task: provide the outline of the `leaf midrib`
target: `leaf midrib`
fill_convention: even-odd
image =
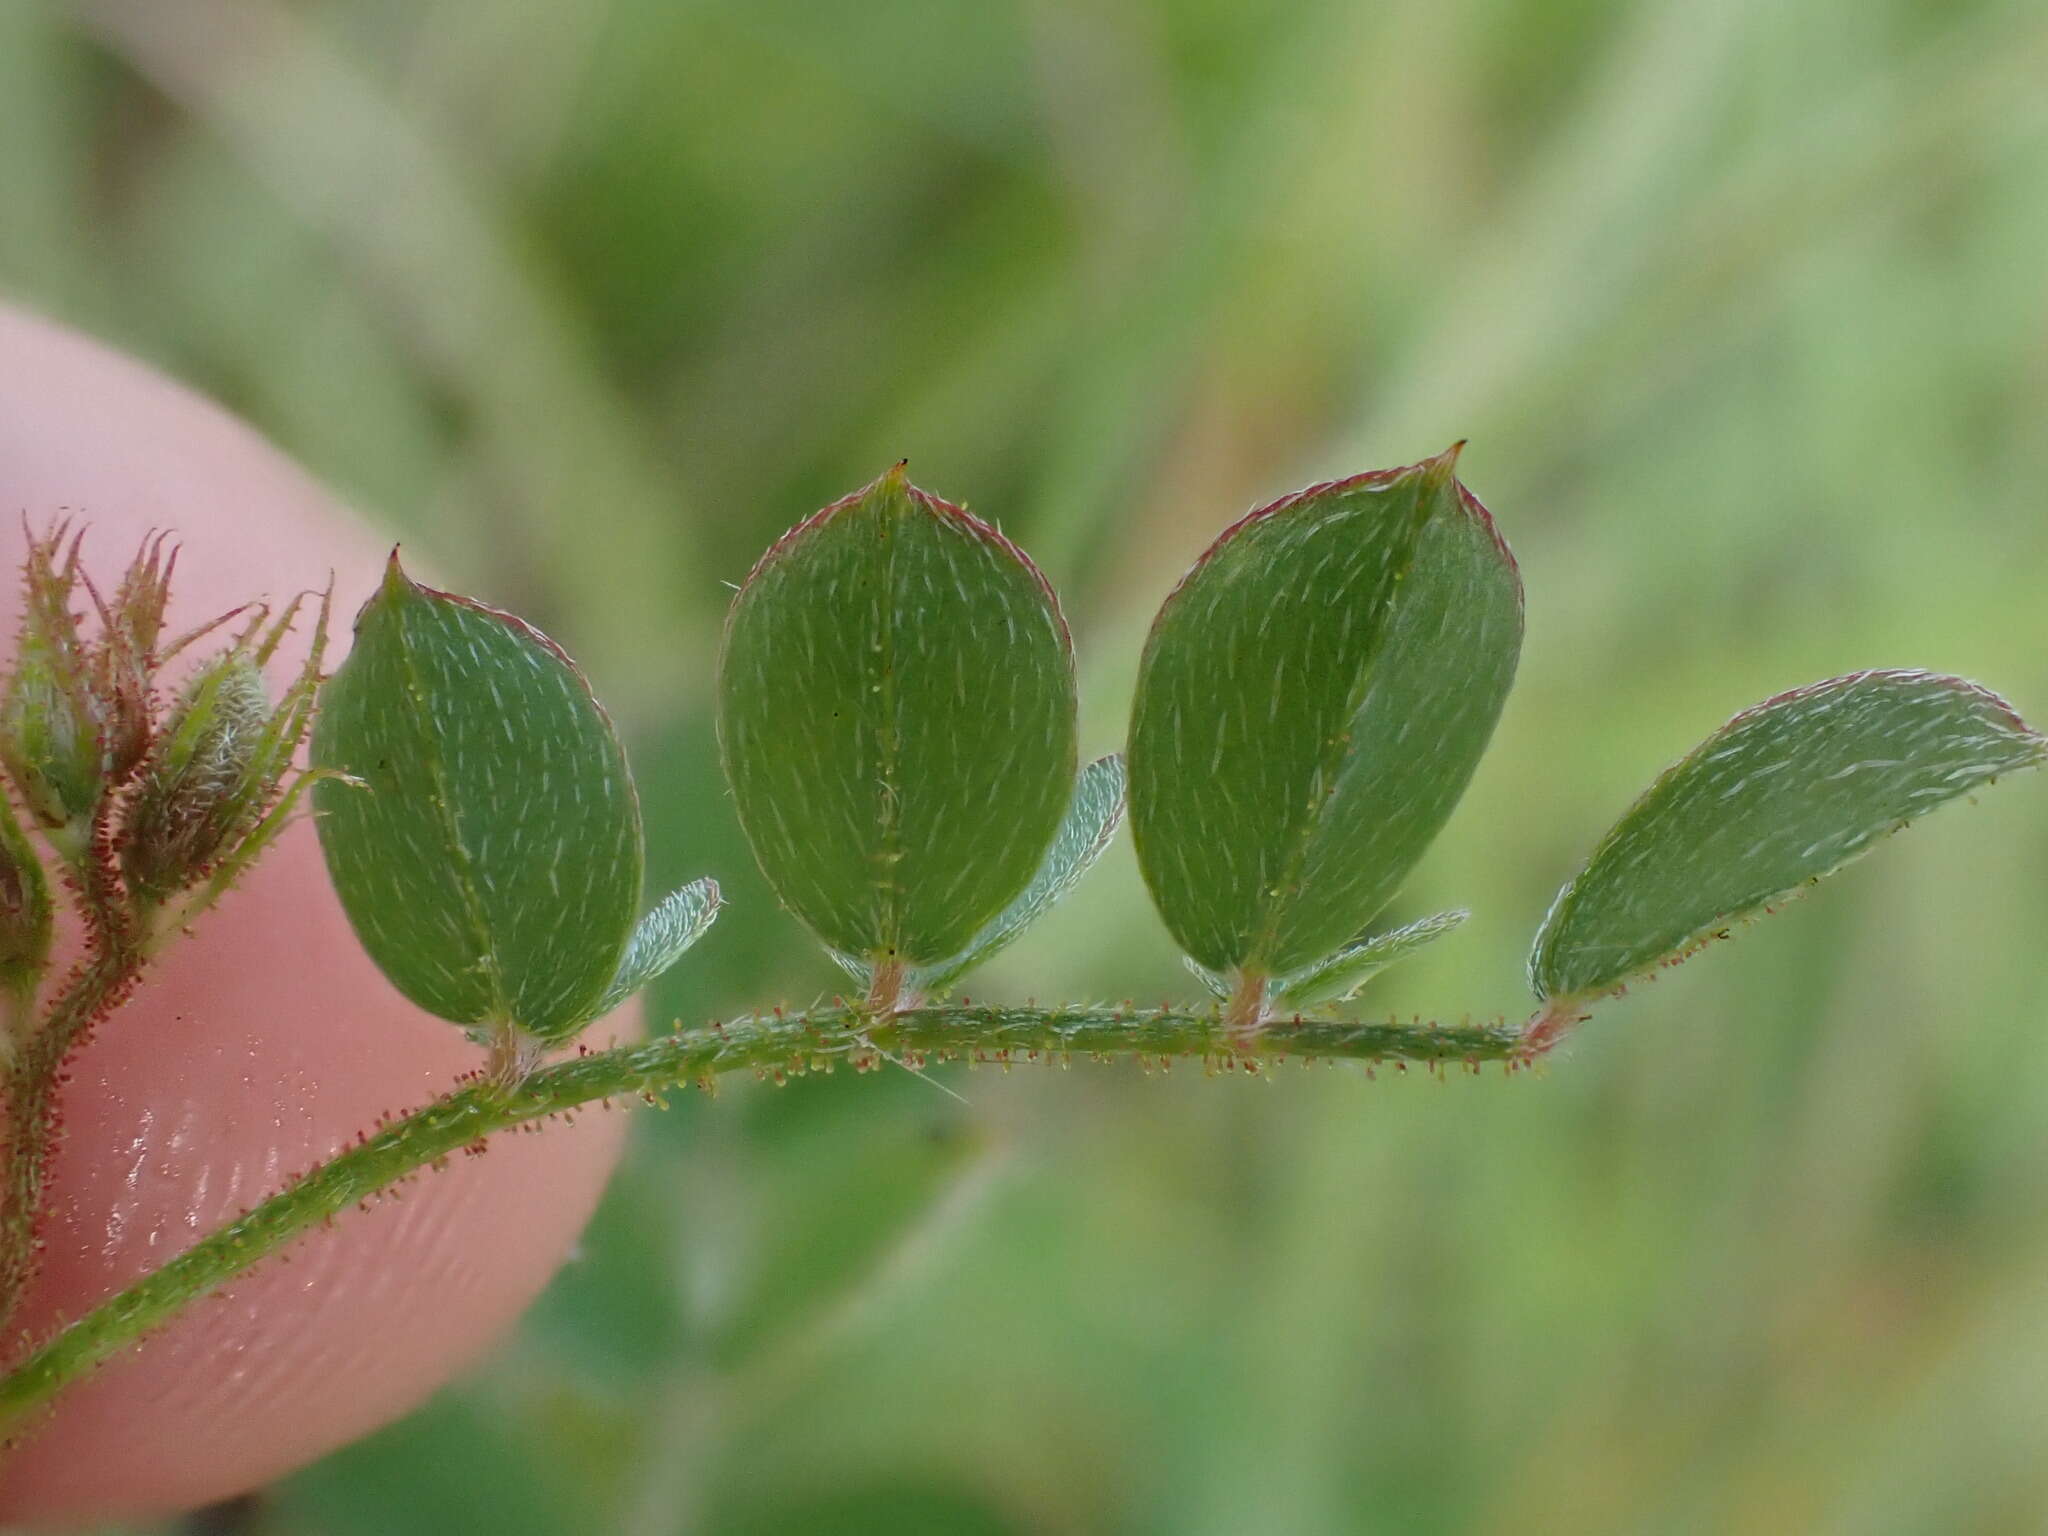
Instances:
[[[879,577],[879,643],[874,650],[876,671],[873,693],[877,701],[878,777],[877,832],[881,870],[876,885],[880,920],[878,940],[890,956],[901,958],[901,864],[903,859],[900,770],[901,750],[895,671],[895,576],[899,528],[891,527],[897,515],[896,492],[885,490],[882,509],[883,549]]]
[[[495,1008],[491,1022],[517,1023],[506,987],[502,966],[490,936],[490,929],[473,876],[473,862],[460,837],[440,750],[431,743],[421,757],[434,786],[433,817],[446,839],[455,878]],[[424,692],[414,667],[412,630],[408,615],[402,610],[398,613],[399,643],[398,651],[403,683],[417,718],[425,718]]]
[[[1271,903],[1240,971],[1262,964],[1277,945],[1279,932],[1298,897],[1297,885],[1324,816],[1343,784],[1342,766],[1353,753],[1353,730],[1377,674],[1377,667],[1393,625],[1395,612],[1420,549],[1423,532],[1436,515],[1434,505],[1415,522],[1391,589],[1380,608],[1378,631],[1367,656],[1360,662],[1357,680],[1348,694],[1338,729],[1330,737],[1317,761],[1317,770],[1325,786],[1319,799],[1300,811],[1289,836],[1292,840],[1278,883],[1279,896]]]

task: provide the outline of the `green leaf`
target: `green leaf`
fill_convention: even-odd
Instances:
[[[1522,628],[1520,577],[1487,512],[1454,478],[1455,449],[1425,463],[1318,486],[1256,511],[1225,532],[1182,581],[1156,618],[1141,664],[1129,751],[1132,831],[1143,873],[1169,930],[1187,953],[1209,971],[1280,977],[1317,963],[1349,941],[1394,894],[1459,800],[1493,731],[1517,664]]]
[[[1081,772],[1065,815],[1043,860],[1027,887],[971,939],[961,953],[940,965],[914,971],[907,982],[914,991],[927,996],[943,991],[966,973],[1005,948],[1073,889],[1107,849],[1123,817],[1126,779],[1122,756],[1113,754],[1091,762]]]
[[[722,904],[719,887],[713,879],[701,878],[674,891],[643,918],[633,932],[616,973],[594,1010],[598,1015],[609,1011],[664,974],[702,937],[715,920]]]
[[[1470,914],[1466,910],[1456,909],[1427,917],[1397,929],[1363,938],[1320,962],[1285,979],[1277,989],[1276,1003],[1286,1007],[1301,1008],[1328,1001],[1348,1001],[1374,976],[1462,926]]]
[[[799,525],[765,554],[732,604],[719,677],[718,734],[738,816],[762,869],[783,903],[831,949],[879,968],[930,965],[958,954],[1031,881],[1060,822],[1077,771],[1072,645],[1053,593],[1034,564],[992,527],[908,484],[899,468]]]
[[[323,690],[311,755],[316,768],[348,774],[358,785],[327,780],[314,788],[320,836],[335,886],[363,945],[396,986],[423,1009],[462,1024],[516,1028],[546,1041],[564,1038],[595,1015],[625,952],[639,898],[642,862],[639,812],[622,748],[582,676],[553,642],[512,615],[414,584],[393,557],[384,583],[357,617],[354,649]]]
[[[1570,1000],[1596,997],[1727,932],[1729,925],[1832,873],[1908,822],[2008,772],[2042,763],[2048,747],[2001,698],[1961,679],[1919,672],[1879,671],[1836,678],[1773,698],[1736,717],[1658,779],[1598,845],[1584,870],[1558,895],[1537,939],[1529,966],[1538,997]]]

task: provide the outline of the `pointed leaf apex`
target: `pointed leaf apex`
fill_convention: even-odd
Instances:
[[[1424,485],[1432,492],[1441,492],[1456,484],[1455,468],[1468,440],[1460,438],[1439,454],[1423,461],[1418,467],[1422,472]]]
[[[402,597],[418,591],[418,586],[403,568],[400,557],[400,545],[394,544],[391,549],[377,596],[389,598]]]

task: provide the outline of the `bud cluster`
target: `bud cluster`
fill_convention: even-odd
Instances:
[[[144,943],[167,905],[199,887],[183,918],[218,894],[274,835],[283,818],[293,757],[310,724],[327,624],[327,602],[318,602],[309,659],[275,705],[261,675],[305,604],[300,597],[275,615],[258,603],[166,640],[163,627],[177,550],[160,534],[147,538],[111,593],[104,593],[81,564],[82,532],[61,524],[28,539],[22,623],[14,669],[0,692],[0,760],[16,802],[0,797],[0,986],[32,991],[49,955],[52,918],[48,881],[22,822],[42,831],[78,894],[90,932],[131,931]],[[167,664],[239,619],[241,629],[180,684],[166,684]]]

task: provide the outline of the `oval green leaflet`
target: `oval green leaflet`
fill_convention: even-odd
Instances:
[[[1072,642],[1051,587],[1029,559],[990,525],[908,483],[900,467],[796,526],[763,556],[732,603],[718,680],[718,737],[736,811],[762,870],[784,904],[831,949],[875,975],[878,995],[893,999],[907,969],[951,961],[1026,887],[1046,856],[1077,780]]]
[[[358,936],[388,978],[416,1005],[491,1038],[559,1042],[664,968],[703,931],[717,905],[716,887],[688,886],[636,927],[643,861],[638,803],[622,747],[580,672],[558,646],[523,620],[477,602],[415,584],[393,555],[383,583],[357,617],[354,648],[323,690],[311,751],[315,768],[333,775],[314,789],[319,831],[332,879]]]
[[[1529,973],[1537,996],[1553,1002],[1551,1031],[1570,1018],[1571,1005],[1605,994],[1728,933],[1732,925],[1816,883],[1905,824],[2009,772],[2043,763],[2048,747],[1999,696],[1961,679],[1917,671],[1872,671],[1835,678],[1774,697],[1737,716],[1659,777],[1599,843],[1584,869],[1559,894],[1534,944]]]
[[[1519,571],[1487,512],[1454,477],[1457,448],[1424,463],[1319,485],[1256,510],[1223,533],[1159,610],[1142,658],[1128,751],[1132,829],[1143,874],[1167,926],[1192,961],[1210,973],[1234,974],[1248,996],[1315,986],[1397,890],[1460,799],[1491,735],[1515,673],[1524,621]]]

